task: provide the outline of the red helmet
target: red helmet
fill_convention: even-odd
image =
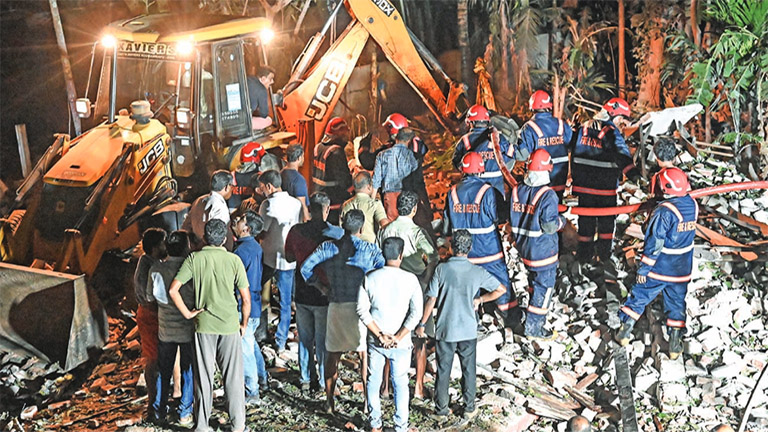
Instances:
[[[544,149],[538,149],[531,154],[528,163],[528,171],[546,171],[551,172],[553,169],[553,164],[552,159],[549,153]]]
[[[349,128],[346,122],[343,118],[339,117],[333,117],[328,123],[325,130],[325,135],[337,135],[345,132],[349,132]]]
[[[553,105],[551,96],[546,92],[542,90],[537,90],[530,96],[529,101],[529,108],[531,111],[535,110],[548,109],[552,109]]]
[[[462,160],[461,171],[467,174],[479,174],[485,171],[483,158],[479,153],[475,152],[469,152],[463,156]]]
[[[603,107],[608,113],[612,117],[623,115],[629,117],[631,113],[630,108],[628,102],[621,98],[613,98],[608,100]]]
[[[266,151],[260,143],[254,141],[246,143],[241,149],[240,154],[241,163],[259,163],[266,152]]]
[[[466,121],[470,122],[481,121],[489,121],[490,117],[487,109],[480,105],[472,105],[467,112],[466,117]]]
[[[383,127],[385,127],[389,135],[394,135],[401,129],[408,126],[409,122],[407,118],[401,114],[397,113],[391,113],[382,124]]]
[[[658,173],[658,179],[662,192],[666,195],[671,195],[680,197],[686,195],[690,189],[689,181],[688,181],[687,176],[681,169],[674,167],[669,168],[665,168]]]

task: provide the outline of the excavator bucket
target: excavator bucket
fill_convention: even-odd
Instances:
[[[10,351],[31,356],[36,356],[46,361],[57,362],[65,370],[70,370],[86,361],[90,349],[100,349],[108,338],[108,325],[106,313],[95,295],[87,289],[84,276],[77,276],[9,264],[0,263],[0,351]]]

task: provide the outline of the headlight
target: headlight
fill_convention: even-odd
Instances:
[[[190,41],[182,41],[177,44],[177,53],[180,55],[185,57],[192,53],[194,49],[194,44]]]
[[[260,31],[259,36],[262,43],[263,44],[268,44],[274,39],[275,35],[274,31],[269,28],[265,28]]]
[[[106,48],[112,48],[116,45],[116,41],[117,42],[115,37],[111,35],[104,35],[101,40],[101,44]]]
[[[91,113],[91,101],[87,98],[78,98],[75,102],[75,107],[79,117],[82,118],[86,118],[90,117]]]
[[[188,108],[177,108],[176,113],[176,120],[177,126],[184,129],[188,129],[190,126],[192,114]]]

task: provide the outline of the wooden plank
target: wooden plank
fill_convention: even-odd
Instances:
[[[620,402],[623,432],[639,432],[634,403],[631,378],[626,351],[624,347],[618,346],[614,351],[614,361],[616,377],[616,381]]]
[[[599,375],[595,373],[592,373],[581,379],[574,387],[578,390],[582,391],[586,389],[587,388],[599,378]]]
[[[570,386],[565,385],[564,388],[573,398],[586,408],[598,413],[603,411],[601,406],[598,406],[593,398],[580,390]]]
[[[741,213],[736,211],[729,207],[728,214],[706,205],[700,205],[700,209],[704,210],[726,219],[742,227],[749,229],[766,237],[768,237],[768,225],[767,225]]]
[[[696,235],[702,238],[710,243],[714,246],[730,246],[743,248],[747,248],[747,246],[721,234],[700,224],[696,224]],[[756,253],[747,251],[743,251],[738,254],[748,261],[754,261],[758,257]]]
[[[548,402],[536,397],[531,397],[526,400],[527,407],[532,413],[540,416],[563,421],[566,421],[576,415],[575,411],[569,409],[565,409],[556,405],[549,404]]]

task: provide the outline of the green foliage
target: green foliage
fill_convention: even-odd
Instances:
[[[742,131],[741,114],[744,106],[751,102],[763,100],[768,93],[768,19],[768,0],[713,0],[705,13],[706,17],[722,24],[725,28],[718,41],[713,44],[705,57],[691,66],[691,84],[694,90],[690,98],[690,102],[698,102],[713,109],[720,109],[725,102],[730,109],[734,128],[737,133]]]

